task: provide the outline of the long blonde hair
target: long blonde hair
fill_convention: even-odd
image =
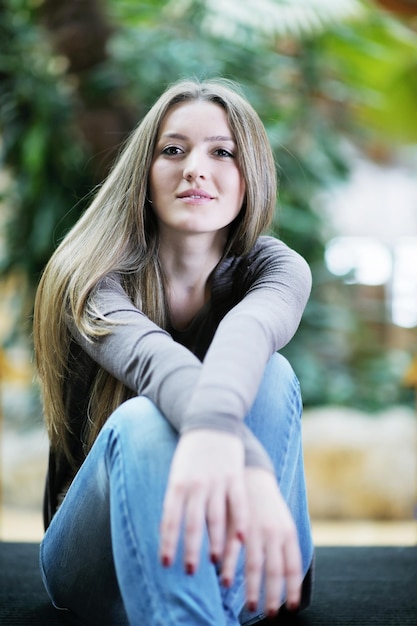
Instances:
[[[147,195],[148,179],[159,129],[168,110],[177,103],[195,100],[210,101],[223,107],[236,142],[240,169],[246,185],[246,195],[240,212],[230,229],[225,252],[240,255],[249,251],[260,234],[269,226],[275,209],[276,195],[276,172],[273,156],[263,125],[256,112],[230,81],[220,79],[208,81],[182,81],[171,86],[163,93],[131,135],[108,177],[104,182],[87,210],[63,240],[47,264],[37,290],[34,315],[34,339],[36,363],[42,386],[44,414],[52,447],[62,450],[70,461],[74,462],[69,441],[71,433],[70,419],[65,410],[64,399],[65,382],[72,373],[69,369],[69,350],[71,339],[65,320],[69,311],[82,335],[91,339],[111,332],[89,297],[102,277],[114,271],[122,275],[124,288],[131,299],[149,318],[162,327],[166,325],[167,311],[163,276],[158,257],[158,238],[157,223]],[[91,393],[88,420],[88,448],[92,445],[106,419],[132,392],[103,369],[99,369]]]

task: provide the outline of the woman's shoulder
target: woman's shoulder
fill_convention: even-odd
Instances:
[[[280,254],[285,252],[292,251],[290,249],[283,241],[276,237],[269,235],[260,235],[251,249],[246,256],[250,258],[255,258],[262,253],[266,255],[271,254]]]
[[[235,259],[234,267],[235,269],[233,279],[240,277],[240,281],[245,285],[250,284],[254,281],[275,281],[280,283],[289,276],[292,282],[300,282],[308,292],[311,288],[311,271],[305,259],[297,252],[281,240],[275,237],[268,235],[263,235],[258,238],[250,251],[238,259]]]
[[[310,272],[307,262],[301,254],[292,248],[282,240],[272,236],[264,235],[258,238],[248,256],[251,260],[257,260],[273,259],[278,263],[282,263],[297,266]]]
[[[271,235],[260,235],[252,248],[247,252],[241,255],[230,255],[223,260],[218,267],[216,274],[224,277],[247,271],[263,265],[269,261],[278,263],[294,257],[302,258],[299,255],[281,240]]]
[[[261,235],[256,241],[253,247],[248,253],[241,257],[240,262],[244,264],[247,268],[255,268],[259,266],[263,266],[267,263],[278,264],[300,262],[304,264],[306,263],[299,254],[280,239],[276,237],[268,235]]]
[[[102,312],[106,313],[123,310],[137,310],[125,287],[122,274],[116,271],[112,271],[101,278],[96,285],[91,295],[91,299],[90,303],[93,307],[97,307]]]
[[[118,291],[122,290],[122,278],[119,272],[113,271],[107,274],[106,274],[100,278],[97,283],[96,288],[97,291],[104,290],[114,291]]]

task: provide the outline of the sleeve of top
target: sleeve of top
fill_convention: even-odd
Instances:
[[[149,397],[178,431],[182,433],[194,428],[210,428],[227,431],[242,437],[245,447],[247,463],[271,468],[270,460],[261,445],[242,422],[255,397],[266,362],[273,352],[287,343],[297,328],[308,296],[310,281],[305,262],[281,243],[270,245],[277,240],[268,237],[269,242],[250,260],[243,288],[243,299],[225,317],[218,328],[203,364],[189,350],[173,340],[170,335],[155,324],[133,305],[115,276],[109,276],[102,280],[94,296],[95,305],[110,322],[117,322],[108,335],[92,341],[82,337],[70,318],[68,322],[73,336],[90,357],[136,393]],[[272,306],[276,314],[266,311]]]
[[[311,290],[311,272],[304,259],[280,241],[270,237],[261,237],[261,242],[247,259],[242,283],[244,292],[238,303],[227,314],[220,323],[204,360],[204,365],[188,405],[182,432],[195,428],[208,427],[230,431],[244,418],[254,401],[267,362],[273,353],[287,344],[297,330]]]
[[[187,405],[198,380],[203,364],[187,349],[174,341],[170,335],[152,322],[132,304],[117,279],[109,277],[102,280],[94,300],[104,316],[109,320],[117,321],[111,334],[94,341],[88,340],[79,332],[70,315],[67,319],[68,326],[73,337],[90,357],[133,391],[152,400],[178,432],[182,432]],[[273,471],[273,466],[269,456],[249,428],[242,423],[231,431],[242,438],[245,449],[245,464]]]

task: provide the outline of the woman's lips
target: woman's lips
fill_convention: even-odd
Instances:
[[[209,200],[213,199],[213,196],[204,190],[200,189],[194,189],[190,190],[187,190],[178,194],[178,198],[183,199]]]
[[[213,196],[204,190],[200,189],[193,189],[191,190],[187,190],[180,193],[177,197],[187,204],[205,204],[209,202],[214,199]]]

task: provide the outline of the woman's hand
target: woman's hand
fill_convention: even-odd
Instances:
[[[240,545],[246,534],[247,520],[247,496],[245,484],[244,453],[243,444],[239,437],[225,432],[205,429],[200,429],[187,432],[181,436],[173,458],[164,502],[161,526],[160,555],[161,561],[166,566],[170,565],[175,557],[180,530],[184,519],[184,562],[187,573],[191,574],[195,572],[198,566],[203,532],[207,523],[210,545],[210,557],[213,562],[221,561],[224,554],[232,551],[231,546],[236,542]],[[230,563],[231,578],[234,574],[235,564]]]
[[[296,527],[288,508],[280,492],[274,475],[263,469],[250,467],[245,469],[245,479],[249,512],[248,526],[246,536],[246,587],[247,605],[250,611],[256,610],[259,598],[259,594],[263,571],[265,575],[266,594],[265,599],[265,612],[272,616],[280,608],[284,583],[286,585],[287,607],[291,610],[295,609],[300,603],[302,576],[302,564]],[[222,570],[223,579],[228,581],[232,578],[240,546],[235,543],[225,557]]]

